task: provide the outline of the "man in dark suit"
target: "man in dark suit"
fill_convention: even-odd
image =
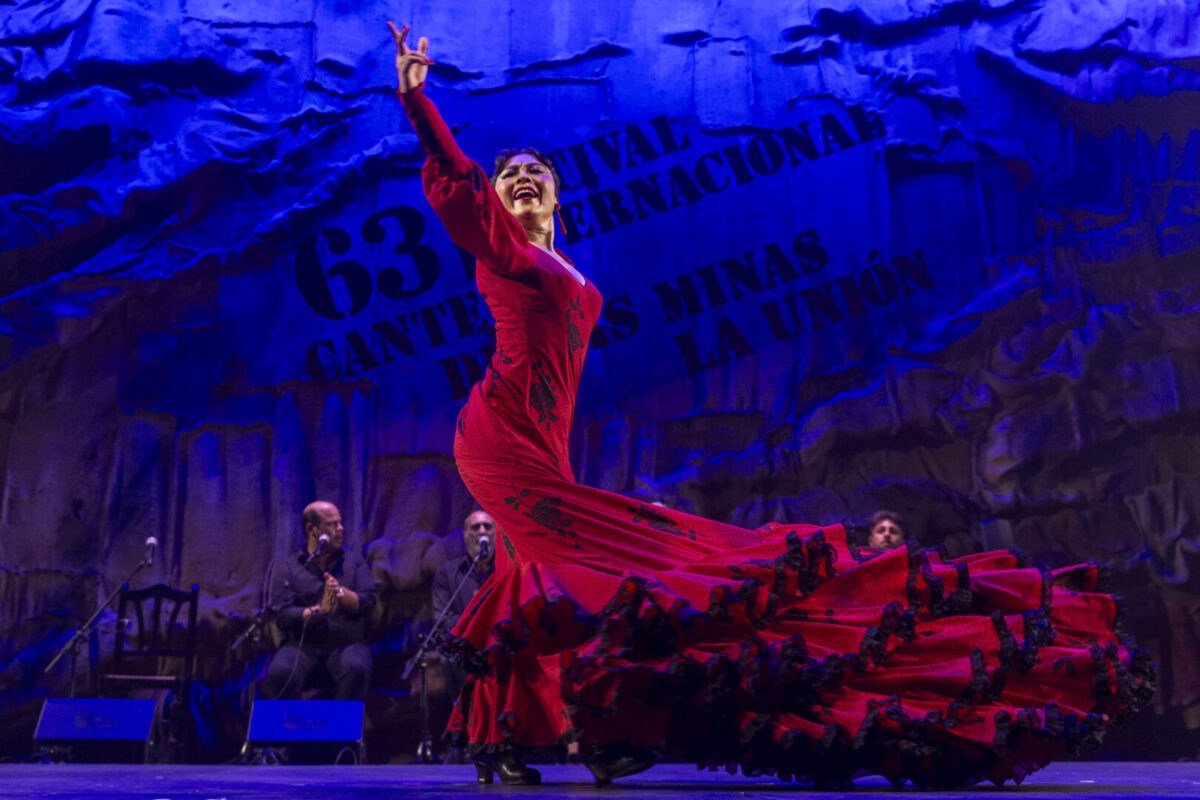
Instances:
[[[279,610],[276,621],[286,641],[274,655],[268,666],[263,694],[269,699],[296,699],[304,689],[322,685],[336,686],[336,700],[366,700],[371,671],[371,651],[365,643],[366,626],[375,603],[375,585],[369,568],[360,554],[342,549],[344,530],[340,513],[334,504],[318,500],[305,507],[302,518],[306,544],[300,552],[289,555],[275,572],[271,592],[271,605]]]

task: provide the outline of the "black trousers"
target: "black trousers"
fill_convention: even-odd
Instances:
[[[363,643],[352,643],[340,647],[328,654],[317,654],[289,645],[282,646],[272,657],[269,663],[263,689],[267,699],[299,699],[303,690],[323,686],[335,686],[337,700],[366,700],[372,665],[370,649]]]

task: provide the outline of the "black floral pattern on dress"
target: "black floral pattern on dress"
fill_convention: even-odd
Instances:
[[[524,516],[551,531],[569,538],[574,549],[580,549],[577,533],[568,528],[574,520],[564,517],[559,508],[564,499],[546,497],[531,505],[526,499],[531,491],[527,488],[517,489],[514,485],[513,494],[503,499],[506,504],[517,511],[525,510]]]
[[[559,399],[549,374],[539,360],[534,360],[532,364],[533,373],[533,380],[530,387],[529,398],[530,405],[539,414],[538,423],[545,423],[547,432],[551,429],[551,424],[558,421],[558,416],[553,412]]]
[[[494,384],[506,385],[506,381],[500,370],[501,365],[510,365],[514,363],[514,359],[505,353],[503,344],[498,344],[496,350],[493,352],[490,365],[485,374],[486,391],[490,393],[494,391]]]
[[[511,562],[516,560],[516,550],[510,539],[502,529],[499,534],[499,537],[504,548]]]
[[[568,528],[574,520],[564,517],[559,508],[564,499],[556,497],[547,497],[532,506],[524,515],[546,529],[572,540],[572,548],[581,550],[581,545],[577,540],[579,535]]]
[[[584,345],[581,332],[573,319],[577,313],[581,321],[584,317],[584,313],[581,308],[582,296],[578,293],[573,301],[569,301],[566,314],[567,324],[568,355],[573,357],[576,352],[584,350]]]
[[[529,489],[517,489],[514,486],[514,495],[504,498],[504,502],[515,510],[521,510],[523,497],[524,498],[529,495],[530,491]]]
[[[486,201],[487,193],[484,188],[489,182],[482,169],[478,164],[474,164],[470,177],[472,184],[472,190],[475,198],[474,207],[476,217],[486,226],[490,220],[489,205]]]
[[[628,510],[634,513],[633,523],[644,523],[655,530],[696,541],[698,537],[697,531],[691,529],[685,530],[672,520],[656,511],[653,507],[643,504],[636,507],[627,507]]]

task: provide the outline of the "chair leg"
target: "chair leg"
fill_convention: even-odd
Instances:
[[[176,696],[166,709],[166,716],[163,722],[163,732],[162,745],[158,759],[160,763],[184,763],[186,754],[186,724],[187,710],[181,701]]]

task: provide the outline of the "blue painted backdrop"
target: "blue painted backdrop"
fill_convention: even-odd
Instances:
[[[228,687],[246,665],[227,645],[261,604],[272,564],[300,543],[299,510],[314,497],[336,501],[381,583],[380,658],[406,647],[407,620],[422,616],[433,568],[460,548],[457,529],[471,504],[450,457],[453,421],[491,346],[490,316],[473,288],[471,262],[456,250],[420,195],[421,151],[394,96],[393,50],[384,21],[411,22],[437,60],[427,87],[469,154],[487,165],[499,147],[531,143],[558,156],[566,182],[563,247],[607,297],[577,410],[574,464],[581,481],[752,527],[770,520],[859,522],[880,506],[901,510],[921,543],[963,550],[1013,544],[1058,564],[1092,558],[1111,565],[1137,631],[1164,671],[1152,730],[1180,733],[1154,746],[1132,736],[1107,755],[1195,755],[1185,736],[1200,724],[1200,591],[1192,574],[1200,541],[1200,207],[1197,1],[728,2],[382,3],[81,0],[39,5],[0,1],[0,603],[0,712],[11,748],[24,747],[40,697],[64,689],[66,669],[40,675],[51,654],[157,537],[165,557],[139,581],[201,585],[207,687]]]

